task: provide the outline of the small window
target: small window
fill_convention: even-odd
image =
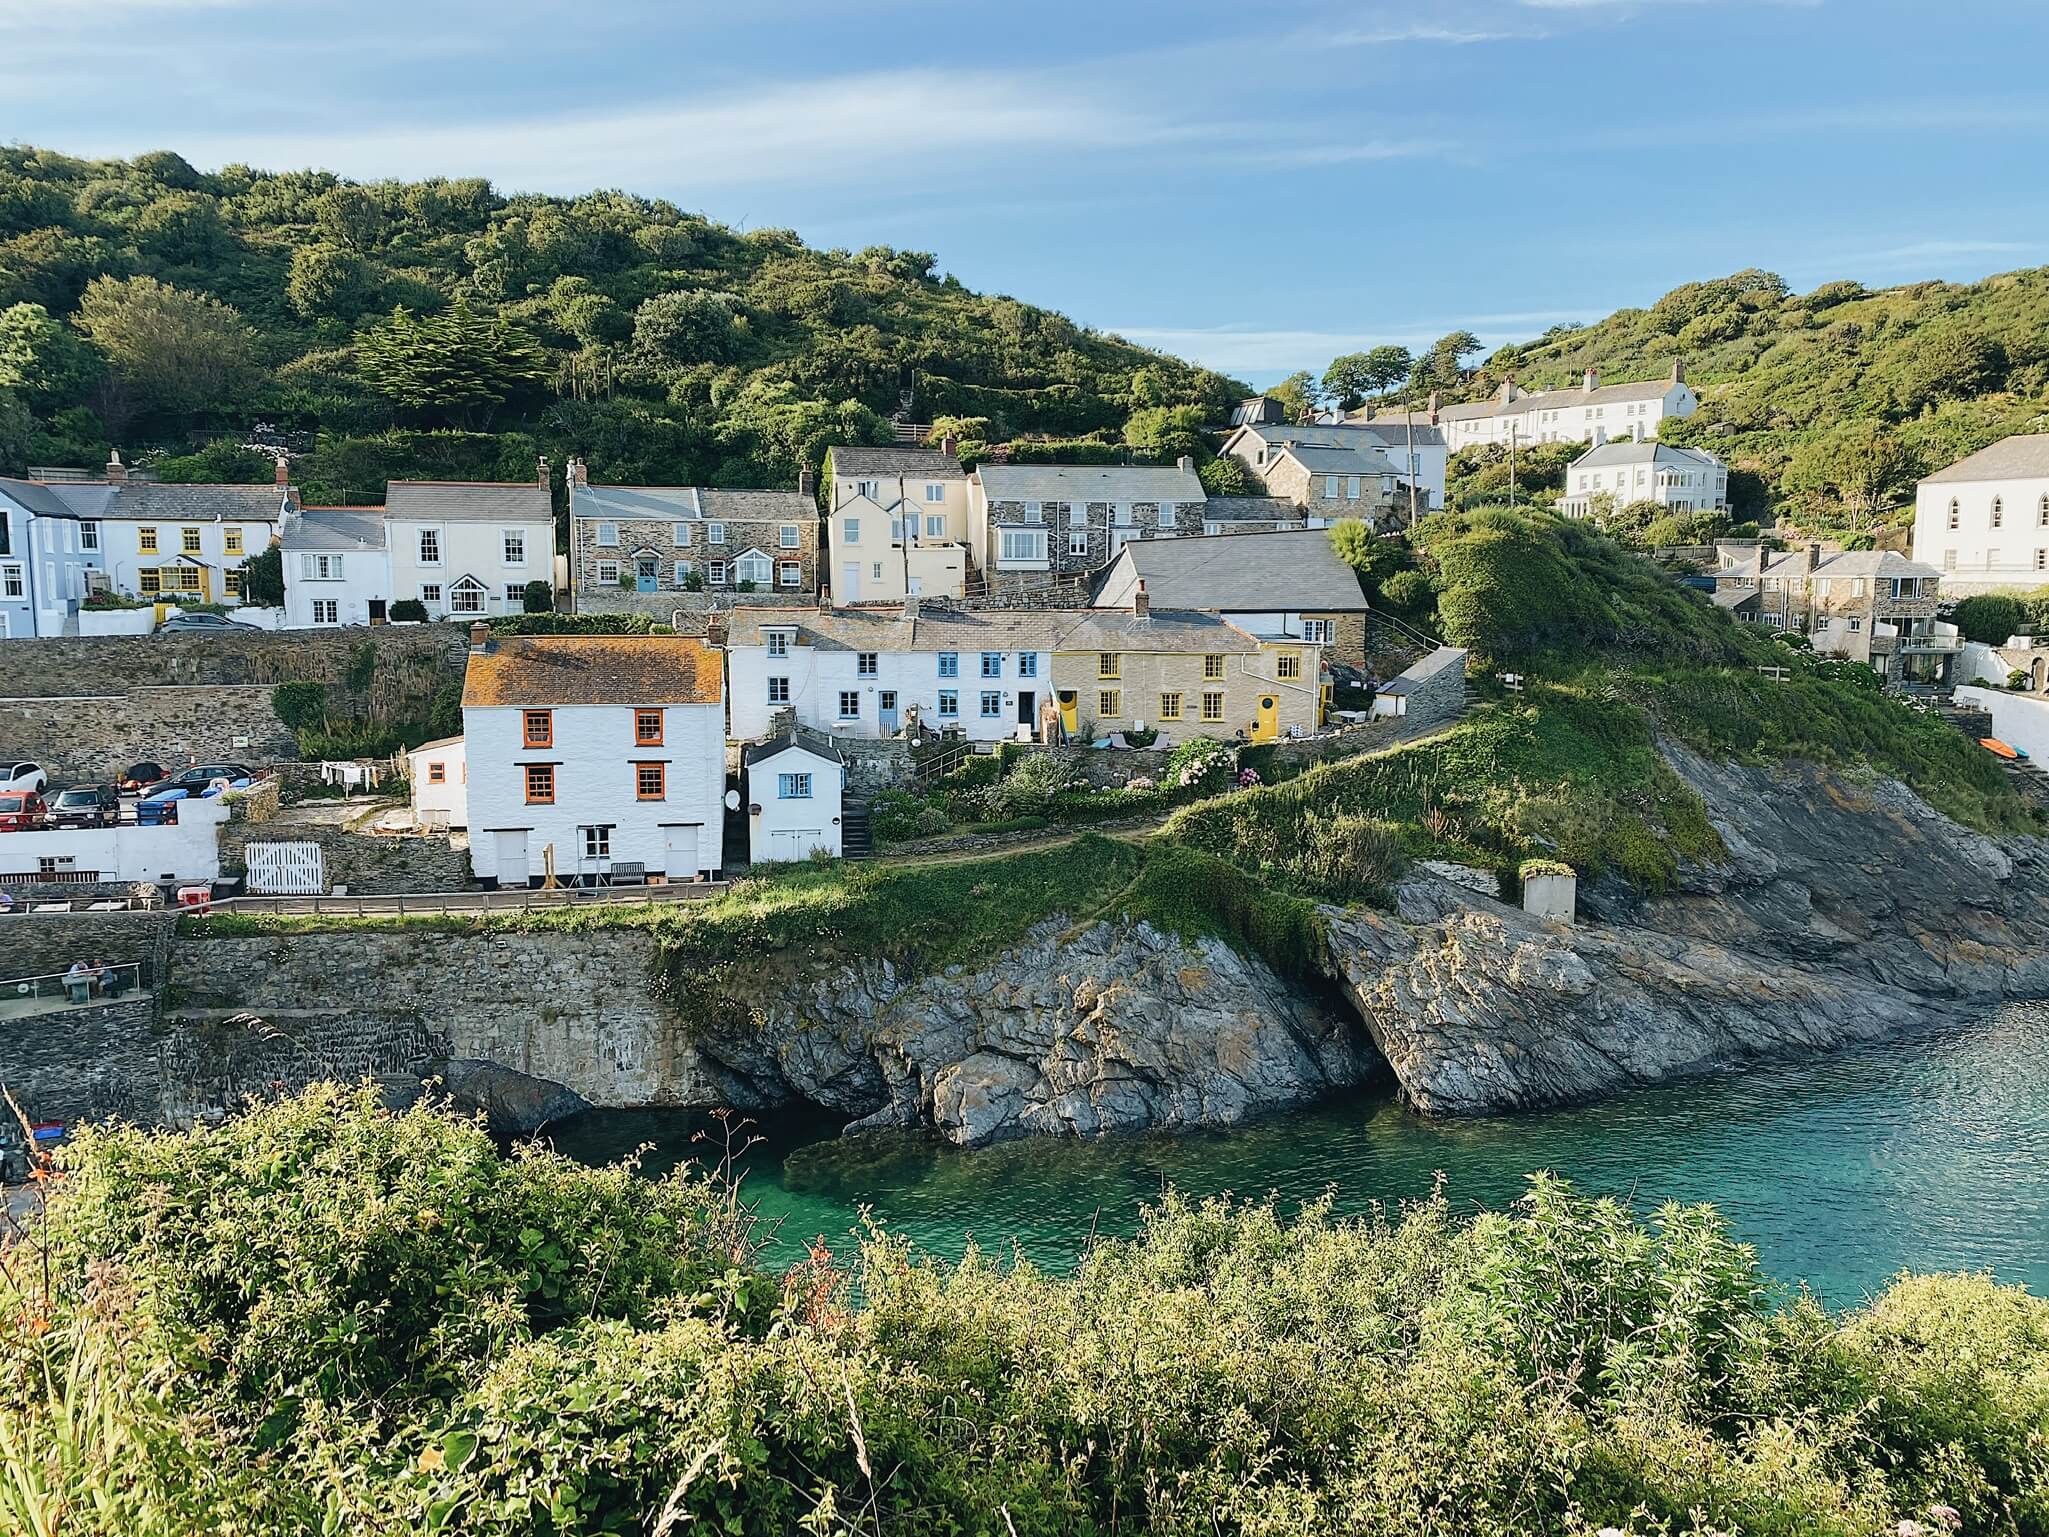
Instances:
[[[924,520],[924,536],[928,539],[943,539],[947,532],[945,515],[927,515]]]
[[[1074,529],[1069,531],[1068,544],[1070,556],[1086,556],[1089,552],[1090,541],[1087,529]]]
[[[1225,694],[1220,691],[1204,691],[1201,700],[1201,721],[1208,723],[1223,722]]]
[[[555,777],[554,766],[549,764],[530,764],[525,766],[525,798],[527,804],[553,804],[555,800]]]
[[[851,720],[858,719],[860,715],[860,695],[858,691],[843,690],[838,693],[838,717],[843,720]]]
[[[991,691],[985,690],[980,693],[980,713],[983,719],[997,719],[1002,715],[1003,696],[1000,691]]]
[[[2034,551],[2034,569],[2038,571],[2049,570],[2049,550],[2039,548]]]
[[[635,714],[635,741],[637,745],[662,745],[664,737],[664,712],[658,709],[636,709]]]
[[[924,489],[924,498],[927,503],[939,503],[945,501],[945,487],[943,483],[927,482]]]
[[[87,520],[80,523],[79,527],[80,549],[87,551],[97,551],[101,548],[100,541],[100,526],[97,521]],[[2049,524],[2049,499],[2045,499],[2045,513],[2044,522]],[[235,547],[239,551],[240,530],[235,530],[235,536],[237,543]]]
[[[424,584],[421,588],[421,600],[427,604],[439,604],[442,596],[442,590],[439,584]]]
[[[429,529],[419,530],[418,549],[418,559],[421,564],[431,565],[440,563],[440,546],[438,529]]]
[[[1333,475],[1326,475],[1324,479],[1323,492],[1325,499],[1333,500],[1338,499],[1340,492],[1340,477]]]
[[[877,652],[857,653],[857,676],[873,678],[879,674],[879,656]]]
[[[767,700],[772,705],[788,704],[791,698],[790,681],[787,676],[772,676],[767,679]]]
[[[812,785],[813,777],[809,772],[778,773],[777,782],[779,800],[811,799],[813,794]]]
[[[707,584],[711,586],[725,586],[728,580],[727,563],[721,560],[712,560],[707,562]]]
[[[1300,680],[1302,670],[1300,654],[1293,652],[1280,652],[1276,659],[1276,678],[1282,680]]]
[[[709,543],[721,545],[727,543],[726,526],[723,522],[712,522],[707,525],[707,538]]]
[[[610,825],[583,825],[579,830],[582,837],[583,857],[588,860],[600,860],[609,859],[611,855],[610,834],[612,830]]]
[[[656,801],[664,799],[666,794],[665,782],[666,764],[659,762],[642,762],[635,765],[636,799],[642,801]]]
[[[1117,679],[1121,677],[1121,653],[1100,653],[1098,659],[1098,679]]]
[[[1225,657],[1221,655],[1211,654],[1203,657],[1203,677],[1205,681],[1222,680],[1225,676]]]
[[[2040,500],[2038,506],[2038,526],[2049,527],[2049,495],[2045,495]],[[97,547],[88,543],[87,548]],[[86,525],[87,528],[93,525]]]
[[[842,523],[843,535],[843,542],[849,545],[857,545],[860,541],[860,522],[858,518],[849,517],[844,519]]]
[[[938,696],[938,713],[943,718],[957,718],[959,714],[958,692],[954,690],[940,690]]]
[[[230,555],[244,554],[243,531],[239,526],[228,526],[223,531],[223,545],[224,553]],[[95,545],[83,543],[84,529],[92,525],[81,525],[82,547],[94,549]]]
[[[1333,621],[1325,619],[1305,619],[1303,623],[1304,639],[1306,643],[1324,645],[1331,644],[1333,636]]]
[[[883,574],[883,567],[881,562],[873,562],[870,567],[872,580],[881,581]]]
[[[687,560],[678,560],[673,563],[672,585],[677,589],[687,588],[692,569],[692,563]]]
[[[542,748],[552,746],[552,712],[548,710],[525,710],[523,714],[523,744],[529,748]]]
[[[1832,627],[1832,617],[1823,613],[1815,618],[1813,627],[1816,633],[1825,633]]]
[[[943,652],[938,654],[938,676],[945,678],[959,676],[959,658],[957,652]]]
[[[505,530],[502,535],[503,561],[508,565],[523,565],[525,561],[525,533],[520,530]]]
[[[1038,653],[1026,651],[1017,654],[1017,675],[1022,678],[1035,678],[1038,674]]]
[[[314,623],[320,625],[334,625],[339,623],[338,602],[334,600],[314,600],[312,607],[312,618]]]
[[[802,579],[801,565],[797,562],[781,562],[779,566],[779,585],[788,588],[800,587]]]
[[[1995,529],[2003,527],[2003,498],[1995,497],[1991,503],[1990,518],[1990,526]]]
[[[1121,690],[1110,689],[1099,691],[1098,700],[1098,715],[1106,719],[1119,717],[1121,713]]]
[[[181,531],[181,553],[197,555],[203,551],[201,531],[198,527],[183,527]]]
[[[1003,655],[999,652],[982,652],[980,658],[980,675],[985,678],[1001,678]]]
[[[1948,502],[1947,513],[1947,527],[1951,530],[1957,530],[1960,525],[1960,507],[1957,499],[1953,498]]]
[[[693,529],[690,523],[674,523],[672,527],[672,545],[679,547],[690,547],[693,541]]]
[[[614,521],[600,521],[596,527],[596,542],[599,547],[616,547],[619,543],[619,525]]]
[[[873,500],[879,500],[879,483],[874,480],[856,480],[856,495]]]
[[[155,595],[162,591],[161,572],[154,568],[145,568],[138,572],[138,588],[145,595]]]
[[[780,546],[785,549],[797,549],[800,545],[800,530],[797,524],[782,524],[779,531]]]
[[[601,586],[616,586],[620,582],[621,566],[618,561],[602,560],[596,563],[597,581]]]
[[[504,600],[509,605],[524,605],[525,584],[516,582],[504,584]]]
[[[446,784],[446,766],[444,762],[437,761],[429,763],[427,776],[429,784]]]
[[[791,632],[784,630],[770,630],[765,633],[766,654],[771,657],[785,657],[790,654]]]
[[[1159,698],[1158,718],[1164,722],[1182,720],[1182,694],[1177,691],[1162,693]]]
[[[239,599],[243,594],[242,571],[238,568],[223,571],[223,589],[226,596]]]

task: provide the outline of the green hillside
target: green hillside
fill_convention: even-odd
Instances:
[[[663,202],[606,190],[571,199],[502,195],[481,179],[353,184],[325,172],[199,171],[171,152],[92,163],[28,147],[0,148],[0,471],[35,463],[100,464],[109,447],[168,455],[167,479],[269,478],[269,463],[234,450],[262,422],[318,446],[296,469],[309,500],[375,499],[388,476],[528,476],[536,454],[583,453],[598,479],[786,485],[832,441],[883,441],[905,385],[915,387],[915,418],[986,417],[991,435],[1116,433],[1137,408],[1197,404],[1210,416],[1245,386],[1014,299],[971,293],[920,251],[813,251],[788,229],[737,231]]]
[[[1855,532],[1910,516],[1914,480],[2009,433],[2049,429],[2049,267],[1998,275],[1973,284],[1919,283],[1878,291],[1842,280],[1796,295],[1774,274],[1755,270],[1676,288],[1648,308],[1624,309],[1594,324],[1555,327],[1531,344],[1502,347],[1456,393],[1461,399],[1483,397],[1511,372],[1525,389],[1575,385],[1587,366],[1599,366],[1605,384],[1659,376],[1681,357],[1703,404],[1693,420],[1663,430],[1668,439],[1707,446],[1731,462],[1739,513],[1773,512],[1807,527]]]

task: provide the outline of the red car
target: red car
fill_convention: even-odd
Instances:
[[[9,791],[0,794],[0,831],[37,830],[46,827],[48,818],[47,804],[41,794],[34,792]]]

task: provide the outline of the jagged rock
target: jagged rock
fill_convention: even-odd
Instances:
[[[442,1067],[439,1075],[450,1099],[459,1109],[483,1111],[493,1132],[506,1137],[530,1136],[547,1124],[591,1108],[583,1098],[561,1084],[528,1075],[496,1063],[474,1060],[451,1060]]]

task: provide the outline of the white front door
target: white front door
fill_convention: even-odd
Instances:
[[[780,829],[771,832],[769,842],[769,860],[776,862],[795,862],[807,859],[812,849],[826,846],[822,829]]]
[[[842,576],[842,588],[838,600],[844,603],[851,603],[859,601],[860,585],[860,563],[855,560],[843,563]]]
[[[498,878],[502,886],[524,886],[528,884],[530,872],[527,829],[514,830],[502,830],[496,833]]]
[[[664,871],[670,882],[695,880],[702,869],[699,857],[699,828],[692,826],[672,826],[664,829],[665,853]]]

